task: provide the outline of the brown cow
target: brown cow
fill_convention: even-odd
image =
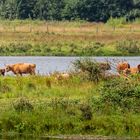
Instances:
[[[5,69],[0,69],[0,75],[4,76],[5,74]]]
[[[70,78],[70,74],[68,73],[58,73],[60,74],[56,75],[55,80],[63,80],[61,79],[65,80]]]
[[[129,69],[130,68],[130,64],[127,62],[122,62],[117,65],[117,70],[120,74],[121,73],[126,69],[128,68]]]
[[[138,72],[140,73],[140,64],[136,67],[138,68]]]
[[[125,68],[127,69],[123,70],[123,73],[127,75],[130,74],[137,74],[138,73],[138,69],[134,67],[132,68]]]
[[[136,66],[138,67],[127,68],[122,72],[127,75],[130,74],[136,74],[140,73],[140,65]]]
[[[22,76],[22,74],[32,74],[30,75],[35,74],[35,70],[36,66],[35,64],[25,63],[18,63],[16,64],[10,65],[6,65],[6,72],[12,71],[14,74],[18,75],[18,74]]]

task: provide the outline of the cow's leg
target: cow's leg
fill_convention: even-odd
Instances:
[[[22,75],[22,73],[18,73],[20,74],[21,77]]]
[[[35,75],[35,70],[33,70],[29,73],[32,75]]]
[[[17,72],[19,73],[13,73],[17,76],[22,76],[22,73],[21,73]]]

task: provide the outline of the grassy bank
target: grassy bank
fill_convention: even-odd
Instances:
[[[138,77],[133,77],[128,81],[125,79],[115,78],[114,80],[110,79],[102,80],[98,83],[95,83],[85,79],[81,78],[81,76],[74,76],[69,79],[55,80],[53,77],[41,76],[13,77],[0,77],[0,113],[1,111],[0,120],[0,132],[2,134],[15,132],[18,133],[38,135],[61,135],[59,134],[68,135],[97,135],[108,136],[129,137],[127,136],[135,137],[139,137],[140,127],[140,113],[139,109],[140,105],[140,86],[139,82]]]
[[[14,20],[16,21],[3,20],[5,21],[0,21],[0,55],[13,55],[13,56],[17,55],[21,56],[22,55],[31,55],[35,56],[39,55],[48,56],[102,56],[136,56],[140,55],[140,44],[139,40],[140,34],[140,28],[139,24],[135,23],[129,23],[125,24],[121,23],[117,27],[116,21],[110,21],[106,24],[98,23],[90,23],[82,21],[83,22],[58,22],[32,21],[28,20],[24,21]]]
[[[15,43],[1,43],[0,46],[0,56],[139,56],[140,54],[140,42],[138,41],[127,40],[123,41],[119,41],[111,43],[106,44],[97,42],[93,42],[79,41],[75,42],[69,41],[64,41],[40,43],[30,43],[32,42],[26,43],[22,43],[24,42],[19,43],[13,42]]]

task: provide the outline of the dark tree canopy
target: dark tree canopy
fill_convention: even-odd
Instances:
[[[79,19],[91,21],[97,21],[97,22],[101,21],[105,22],[111,17],[121,17],[126,16],[128,20],[132,18],[133,17],[134,19],[140,16],[140,0],[1,0],[0,3],[0,18],[3,19],[25,19],[29,18],[34,19],[57,20],[72,20]]]

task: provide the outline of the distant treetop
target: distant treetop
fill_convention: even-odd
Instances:
[[[105,22],[111,17],[127,17],[127,20],[131,20],[139,17],[140,15],[140,0],[0,0],[0,18],[3,19],[26,19],[28,18],[32,19],[51,20],[76,20],[78,19],[83,20],[101,22],[99,21]]]

